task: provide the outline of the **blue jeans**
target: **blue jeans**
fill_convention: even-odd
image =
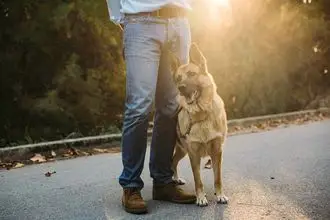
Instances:
[[[148,117],[154,103],[155,109],[154,127],[152,137],[149,167],[150,173],[154,183],[164,184],[171,182],[173,173],[171,169],[172,156],[176,139],[176,129],[178,104],[175,98],[177,94],[177,90],[172,80],[171,65],[169,57],[169,51],[175,54],[182,63],[187,63],[189,59],[189,50],[191,41],[189,21],[185,18],[178,18],[164,19],[147,16],[128,16],[124,23],[124,50],[126,65],[126,96],[121,149],[122,147],[122,156],[123,170],[119,178],[119,183],[124,188],[131,187],[144,188],[144,183],[140,176],[143,170],[147,144]]]

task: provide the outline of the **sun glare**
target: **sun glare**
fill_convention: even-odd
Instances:
[[[230,6],[229,1],[230,0],[210,0],[212,4],[212,5],[216,6],[229,7]]]
[[[231,11],[231,9],[230,0],[208,0],[209,2],[208,6],[209,14],[208,12],[209,20],[212,24],[217,25],[222,22],[226,22],[224,21],[227,20],[231,13],[227,13]]]

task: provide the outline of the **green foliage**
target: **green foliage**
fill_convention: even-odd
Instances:
[[[24,0],[20,1],[0,1],[1,10],[0,19],[2,30],[0,34],[0,62],[1,78],[0,97],[2,105],[0,111],[0,122],[3,126],[0,132],[3,145],[24,139],[29,142],[33,140],[62,138],[74,131],[80,132],[84,135],[103,132],[105,127],[120,125],[118,115],[122,110],[124,95],[124,70],[121,52],[121,34],[118,30],[109,20],[108,13],[105,1],[89,1],[85,0],[67,1],[41,1]]]

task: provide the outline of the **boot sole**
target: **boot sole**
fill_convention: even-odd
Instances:
[[[147,208],[136,209],[132,208],[125,207],[125,206],[123,203],[122,205],[124,208],[126,212],[134,214],[143,214],[148,213],[148,212]]]
[[[194,204],[196,201],[196,199],[192,199],[180,200],[175,200],[165,199],[157,198],[153,198],[153,200],[161,201],[165,201],[179,204]]]

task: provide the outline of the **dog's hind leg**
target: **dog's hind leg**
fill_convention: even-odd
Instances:
[[[223,191],[222,182],[222,157],[223,159],[222,151],[223,143],[221,139],[222,138],[218,138],[212,141],[211,153],[210,154],[211,157],[214,175],[214,181],[215,193],[217,200],[218,203],[223,204],[227,204],[228,202],[228,198],[224,195]]]
[[[199,152],[201,148],[199,143],[191,143],[191,145],[188,153],[194,178],[195,186],[196,198],[197,196],[196,204],[201,207],[209,205],[208,204],[208,200],[207,202],[206,196],[201,178],[200,169],[201,169],[200,165],[201,163],[201,159],[200,152]]]
[[[172,169],[174,173],[173,175],[173,179],[176,183],[180,185],[183,185],[187,182],[184,179],[180,178],[179,179],[177,168],[179,161],[185,157],[186,155],[187,154],[179,143],[177,143],[175,149],[175,151],[173,157],[172,165]]]

